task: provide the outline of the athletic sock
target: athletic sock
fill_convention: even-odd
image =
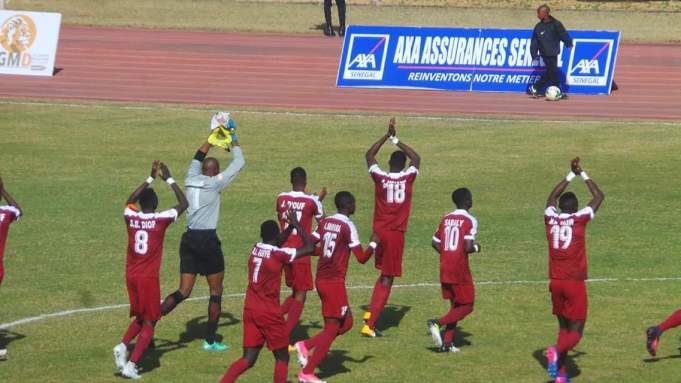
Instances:
[[[574,349],[581,339],[582,335],[577,331],[566,331],[563,335],[559,335],[559,340],[556,345],[557,351],[561,354],[566,354],[570,350]]]
[[[234,362],[223,376],[220,383],[230,383],[235,382],[237,378],[247,370],[249,369],[249,362],[245,359],[241,358]]]
[[[137,364],[148,347],[153,337],[154,331],[154,327],[145,325],[143,325],[139,335],[133,352],[130,358],[130,361]]]
[[[215,341],[216,335],[219,319],[221,312],[221,296],[217,295],[215,296],[211,295],[209,299],[208,312],[208,321],[206,327],[207,331],[206,338],[206,343],[213,344]]]
[[[186,299],[178,289],[176,291],[169,295],[165,298],[161,305],[161,312],[163,316],[167,315],[169,313],[180,303],[185,299]]]
[[[274,370],[274,380],[273,378],[274,383],[285,383],[287,382],[288,370],[288,363],[283,361],[277,360],[276,359]]]
[[[290,304],[290,310],[289,308],[286,324],[286,332],[289,336],[298,323],[303,311],[304,303],[294,298]]]
[[[308,374],[313,374],[316,368],[324,359],[328,353],[330,347],[340,328],[339,323],[325,323],[324,330],[319,335],[317,345],[305,368],[303,369],[303,373]]]
[[[136,319],[131,322],[131,323],[128,328],[121,341],[121,343],[125,344],[126,346],[139,334],[142,329],[142,323]]]
[[[443,342],[446,344],[449,344],[453,342],[456,332],[456,323],[451,323],[446,325],[446,329],[445,329]]]
[[[438,325],[443,326],[452,323],[457,323],[463,319],[473,311],[473,307],[469,305],[462,305],[460,306],[452,306],[447,314],[446,314],[437,321]]]
[[[680,325],[681,325],[681,310],[677,310],[668,317],[668,318],[658,325],[658,329],[659,328],[661,333],[664,332],[669,329],[674,328]]]
[[[291,303],[296,299],[292,296],[290,296],[286,298],[281,306],[282,315],[284,315],[288,314],[291,307]]]
[[[338,335],[342,335],[352,329],[354,321],[353,320],[353,316],[349,315],[341,321],[341,326],[339,330]]]
[[[391,290],[391,286],[384,286],[381,281],[383,277],[379,277],[375,285],[370,306],[370,310],[371,316],[367,322],[367,324],[370,328],[374,329],[376,323],[388,300]]]

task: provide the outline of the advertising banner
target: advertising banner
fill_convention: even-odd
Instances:
[[[61,19],[61,13],[48,13],[0,10],[0,74],[48,76],[53,76]]]

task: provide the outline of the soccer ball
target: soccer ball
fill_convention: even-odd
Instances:
[[[551,101],[555,101],[559,100],[562,96],[562,93],[560,89],[556,86],[551,86],[546,89],[545,96],[547,100]]]

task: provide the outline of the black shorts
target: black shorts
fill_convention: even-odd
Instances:
[[[208,275],[223,272],[225,268],[224,263],[224,257],[221,248],[221,243],[216,234],[215,230],[187,230],[182,236],[180,244],[180,273],[186,273]]]

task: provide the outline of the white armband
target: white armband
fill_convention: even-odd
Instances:
[[[590,179],[586,172],[584,171],[582,171],[581,174],[581,178],[585,181],[589,180]]]
[[[146,182],[147,184],[151,184],[154,180],[154,178],[150,176],[146,179],[145,183]]]
[[[477,243],[473,245],[474,250],[476,253],[480,252],[480,247]]]
[[[570,171],[567,175],[565,179],[567,182],[571,182],[576,176],[576,174],[572,171]]]
[[[166,181],[166,182],[168,185],[172,185],[176,183],[176,181],[171,177],[169,177]]]
[[[392,136],[391,138],[390,136],[390,141],[395,145],[397,145],[400,141],[396,136]]]
[[[369,243],[369,247],[373,248],[374,249],[378,248],[377,247],[377,243],[372,241]]]

